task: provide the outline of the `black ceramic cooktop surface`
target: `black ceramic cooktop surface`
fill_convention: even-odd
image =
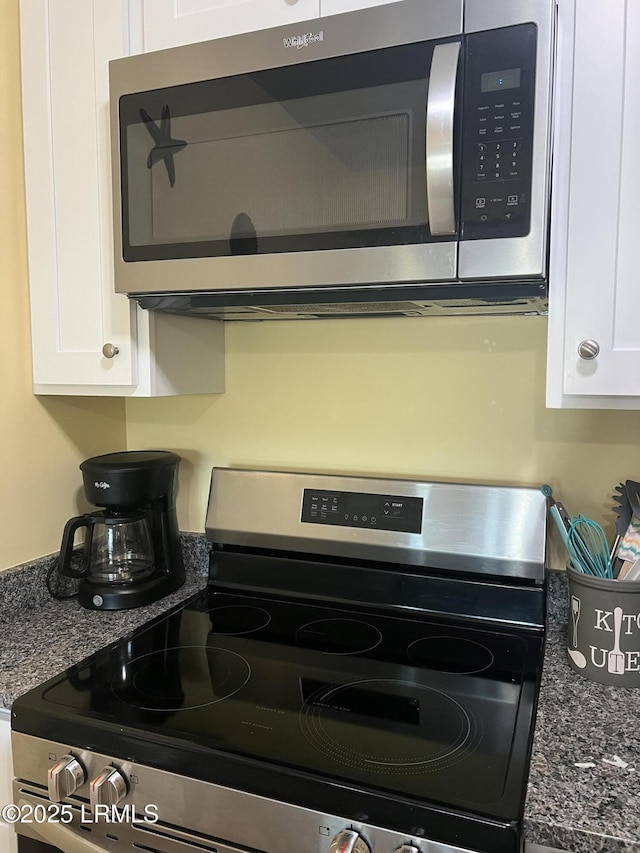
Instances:
[[[211,587],[181,607],[29,694],[26,705],[43,717],[64,719],[79,731],[101,730],[172,745],[167,754],[179,754],[181,743],[201,750],[248,759],[345,785],[512,821],[522,813],[536,674],[541,648],[541,637],[526,632],[483,628],[449,619],[418,618],[216,591]],[[29,732],[29,717],[22,717],[18,703],[17,728]]]

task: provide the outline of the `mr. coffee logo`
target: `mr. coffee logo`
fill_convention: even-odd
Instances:
[[[106,490],[111,488],[111,486],[108,482],[102,481],[95,481],[94,483],[94,487],[99,489]]]
[[[640,613],[625,613],[622,607],[617,607],[612,610],[601,610],[594,607],[595,619],[594,629],[602,632],[603,646],[589,645],[591,662],[595,668],[606,669],[611,673],[620,674],[627,672],[640,672],[640,649],[636,651],[625,651],[620,648],[620,641],[622,637],[636,637],[638,646],[640,646]]]
[[[310,44],[324,41],[324,31],[320,31],[316,33],[309,32],[308,33],[283,39],[284,48],[290,48],[294,47],[297,49],[301,49],[306,47]]]

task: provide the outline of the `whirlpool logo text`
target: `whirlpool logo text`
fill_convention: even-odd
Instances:
[[[283,39],[284,48],[292,48],[301,49],[306,47],[310,44],[324,41],[324,31],[320,31],[315,33],[310,32],[308,33]]]

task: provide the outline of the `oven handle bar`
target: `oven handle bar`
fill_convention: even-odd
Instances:
[[[426,121],[426,153],[427,201],[430,229],[432,236],[456,234],[456,224],[454,198],[454,119],[456,84],[461,42],[436,45],[433,52],[428,90]]]
[[[108,853],[107,849],[81,837],[61,823],[49,822],[45,822],[31,825],[32,830],[36,832],[44,842],[67,853]],[[32,805],[25,800],[21,798],[17,804],[20,809],[27,808]]]

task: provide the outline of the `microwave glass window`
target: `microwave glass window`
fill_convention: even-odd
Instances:
[[[236,217],[243,213],[259,237],[326,232],[425,222],[427,202],[423,196],[411,209],[409,157],[412,121],[411,104],[403,111],[380,112],[382,93],[365,91],[179,117],[171,121],[170,155],[146,168],[152,139],[146,122],[128,126],[129,196],[133,214],[130,220],[131,244],[228,240]],[[336,113],[338,99],[344,119],[323,122],[313,118]],[[385,91],[385,102],[398,104],[397,85]],[[415,96],[417,101],[421,86],[414,82]]]
[[[124,258],[131,261],[238,254],[265,253],[420,243],[430,240],[425,180],[426,160],[425,132],[427,99],[433,42],[374,51],[364,57],[343,57],[299,64],[294,75],[290,67],[125,96],[120,99]]]

